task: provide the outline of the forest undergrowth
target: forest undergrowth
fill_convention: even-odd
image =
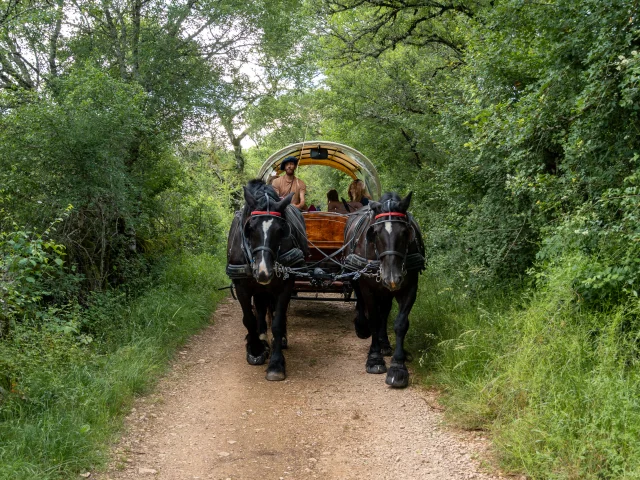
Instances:
[[[206,254],[186,254],[161,263],[139,291],[132,295],[117,290],[94,294],[86,307],[75,306],[56,312],[44,322],[34,319],[12,326],[9,334],[0,344],[0,370],[10,383],[2,388],[5,395],[0,405],[0,479],[13,480],[71,478],[105,464],[109,457],[109,446],[121,430],[123,418],[136,396],[148,392],[166,368],[176,349],[208,322],[217,303],[225,294],[216,289],[227,282],[223,262],[215,256]]]
[[[585,267],[589,259],[582,257],[566,258],[562,267],[548,269],[534,294],[521,290],[475,295],[447,283],[442,276],[427,276],[422,280],[420,293],[411,317],[410,346],[420,352],[418,368],[424,381],[444,392],[441,398],[449,423],[465,429],[488,431],[499,467],[508,473],[523,473],[533,479],[628,479],[640,477],[640,447],[637,441],[640,428],[640,368],[638,353],[639,310],[636,301],[623,306],[615,305],[595,311],[586,309],[571,282],[576,268]]]

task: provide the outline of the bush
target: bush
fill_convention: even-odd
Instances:
[[[81,276],[75,274],[74,270],[66,271],[64,267],[66,254],[64,246],[50,239],[57,225],[62,222],[63,218],[59,218],[41,234],[14,226],[14,230],[7,232],[0,231],[0,337],[8,332],[10,323],[24,318],[39,319],[44,323],[52,311],[42,308],[45,300],[56,300],[57,305],[63,305],[73,299],[77,293]]]
[[[493,295],[482,305],[476,300],[466,299],[453,289],[447,292],[431,290],[418,300],[417,309],[421,318],[428,310],[432,316],[427,327],[431,340],[431,350],[422,355],[422,364],[432,371],[431,381],[445,386],[449,420],[469,428],[486,428],[492,432],[503,466],[511,470],[525,473],[532,478],[635,478],[640,476],[640,448],[635,440],[640,432],[640,346],[637,333],[640,329],[640,304],[633,298],[622,306],[612,303],[597,311],[587,308],[575,284],[576,272],[586,271],[593,262],[593,258],[578,254],[563,259],[543,270],[539,276],[537,293],[516,300],[519,306],[506,309]],[[443,295],[446,300],[434,311],[433,306]]]
[[[211,313],[223,295],[215,288],[227,283],[223,263],[210,255],[176,257],[156,274],[156,283],[135,300],[115,292],[107,294],[94,294],[88,309],[72,308],[61,311],[52,311],[48,322],[24,321],[18,324],[0,344],[0,369],[8,380],[0,391],[0,479],[65,479],[105,462],[110,442],[120,426],[122,416],[136,394],[146,392],[164,370],[175,349],[209,321]]]

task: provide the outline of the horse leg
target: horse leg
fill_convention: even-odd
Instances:
[[[394,327],[396,338],[396,346],[389,370],[386,379],[386,384],[396,388],[404,388],[408,386],[409,380],[409,373],[405,365],[406,359],[406,353],[404,349],[404,340],[409,327],[409,314],[416,299],[418,286],[417,278],[416,280],[407,291],[398,296],[399,312],[395,320]]]
[[[272,332],[273,340],[271,357],[267,368],[266,379],[270,381],[281,381],[286,378],[285,369],[285,359],[282,350],[282,342],[286,319],[286,312],[290,299],[293,286],[293,282],[286,284],[282,292],[278,295],[276,307],[273,318],[272,327]]]
[[[251,365],[261,365],[265,363],[268,355],[260,338],[256,316],[254,314],[251,302],[251,295],[247,290],[241,286],[236,286],[237,296],[243,312],[243,323],[248,332],[246,336],[246,356],[247,362]]]
[[[283,326],[282,345],[282,349],[287,349],[288,347],[287,329],[287,325],[286,316],[287,312],[285,311],[284,315],[285,315]],[[276,308],[276,303],[275,299],[271,299],[270,307],[271,323],[273,320],[273,314]]]
[[[283,333],[282,340],[282,349],[288,349],[288,345],[287,326],[287,319],[286,312],[285,311],[284,315],[284,319],[282,323],[282,329]]]
[[[377,374],[385,373],[387,371],[384,357],[381,352],[379,335],[374,333],[371,337],[371,344],[366,363],[366,373]],[[371,332],[379,332],[381,319],[375,292],[371,289],[362,295],[369,317],[369,327]]]
[[[270,299],[268,294],[262,294],[254,296],[254,301],[256,309],[257,324],[259,339],[263,345],[266,352],[267,358],[270,352],[270,347],[267,333],[268,329],[267,322],[267,315],[269,314],[270,304]]]
[[[380,322],[379,339],[383,356],[391,356],[393,352],[388,335],[387,328],[388,317],[392,306],[393,297],[389,295],[379,299],[380,313]]]
[[[357,312],[354,322],[354,324],[357,337],[365,340],[371,336],[371,331],[369,327],[369,322],[366,316],[364,300],[361,293],[359,281],[352,281],[353,288],[356,295],[356,306]]]

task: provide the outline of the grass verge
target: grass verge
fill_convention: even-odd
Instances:
[[[487,429],[490,433],[503,468],[536,479],[625,479],[640,478],[640,341],[640,312],[636,301],[598,311],[586,310],[572,287],[573,267],[569,261],[563,267],[547,272],[547,281],[528,296],[517,295],[511,298],[493,295],[481,301],[466,297],[463,292],[447,287],[434,278],[423,278],[419,299],[412,313],[410,346],[421,351],[420,362],[423,378],[445,390],[443,398],[451,422],[468,429]]]
[[[106,461],[109,444],[121,426],[123,416],[135,396],[146,392],[164,371],[175,350],[208,322],[217,303],[224,295],[215,288],[227,283],[222,262],[210,255],[182,256],[170,262],[150,289],[132,301],[116,293],[95,297],[88,310],[70,309],[59,322],[48,322],[45,326],[35,322],[16,325],[9,338],[0,342],[0,368],[11,370],[11,384],[7,387],[0,408],[0,479],[14,480],[71,478]]]

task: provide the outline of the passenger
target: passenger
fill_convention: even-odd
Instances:
[[[343,204],[346,204],[346,207],[349,213],[352,212],[356,211],[362,208],[363,208],[363,204],[359,202],[355,202],[355,201],[348,202],[343,198],[342,200]]]
[[[347,214],[347,210],[344,204],[339,199],[337,190],[332,189],[327,192],[327,202],[328,200],[327,211],[330,212],[334,212],[343,214]]]
[[[313,212],[317,211],[317,209],[314,204],[311,204],[308,209],[307,211],[309,212]]]
[[[281,161],[280,169],[285,171],[285,174],[273,180],[272,185],[278,195],[282,198],[293,192],[294,196],[291,203],[300,210],[304,209],[305,203],[306,184],[294,175],[298,163],[298,159],[292,156],[288,156]]]
[[[371,196],[366,192],[366,188],[363,180],[359,179],[355,179],[349,186],[348,190],[348,194],[351,202],[359,202],[363,206],[369,205],[368,204],[371,199]]]

